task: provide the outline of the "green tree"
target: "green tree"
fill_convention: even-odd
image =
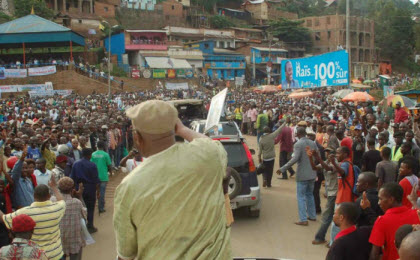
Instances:
[[[281,41],[291,44],[303,44],[307,49],[311,48],[313,44],[311,35],[309,30],[301,25],[305,22],[302,20],[290,20],[283,18],[281,18],[278,20],[270,22],[270,32]]]
[[[410,9],[398,8],[392,1],[388,1],[379,12],[378,10],[375,20],[375,39],[376,45],[381,51],[381,57],[391,59],[392,63],[398,66],[404,66],[404,65],[408,59],[412,59],[411,54],[412,56],[415,45],[414,22],[411,17],[412,13]]]
[[[22,17],[30,14],[33,6],[35,14],[46,19],[50,20],[54,17],[54,13],[52,9],[48,8],[48,7],[44,1],[34,0],[14,0],[15,11],[14,15],[17,17]]]
[[[235,26],[235,24],[225,16],[215,15],[213,16],[211,16],[209,20],[212,27],[218,29],[222,29],[231,27]]]
[[[8,15],[2,12],[0,12],[0,24],[13,20],[11,19],[13,18]]]

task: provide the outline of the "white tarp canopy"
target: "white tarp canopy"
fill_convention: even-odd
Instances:
[[[174,83],[166,82],[165,85],[166,89],[169,90],[187,90],[189,89],[188,84],[187,82],[181,83]]]
[[[151,69],[190,69],[192,68],[190,64],[184,59],[177,59],[165,57],[145,57],[146,61],[148,65]]]

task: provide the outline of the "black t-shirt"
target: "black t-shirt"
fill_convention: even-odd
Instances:
[[[369,239],[372,227],[366,226],[362,226],[364,227],[357,228],[356,231],[342,237],[341,237],[334,241],[327,255],[326,260],[368,260],[370,253],[372,245],[369,243]]]
[[[353,154],[353,164],[359,166],[357,167],[361,168],[361,163],[364,152],[365,141],[363,137],[362,138],[362,142],[359,142],[355,139],[353,139],[353,144],[352,148]]]
[[[381,161],[382,159],[379,151],[377,150],[370,150],[366,152],[365,152],[362,157],[362,167],[365,166],[365,170],[363,171],[368,171],[375,172],[377,163]]]

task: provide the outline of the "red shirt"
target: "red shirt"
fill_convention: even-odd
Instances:
[[[398,228],[405,224],[415,225],[413,224],[420,224],[420,221],[416,210],[410,209],[404,206],[392,208],[387,210],[383,216],[379,216],[376,221],[373,227],[370,237],[369,242],[374,245],[379,247],[383,247],[383,255],[382,260],[395,260],[399,259],[398,252],[395,245],[395,234]]]
[[[401,109],[395,109],[395,113],[394,122],[396,123],[400,123],[405,121],[408,120],[408,114],[404,109],[400,108]]]
[[[293,152],[293,147],[292,130],[290,127],[286,126],[284,126],[279,135],[276,137],[275,142],[276,144],[280,142],[280,151]]]
[[[411,194],[413,186],[407,178],[403,178],[399,183],[399,184],[403,189],[404,192],[403,195],[402,205],[408,207],[408,208],[412,208],[412,204],[411,203],[408,199],[407,196]],[[420,197],[420,191],[419,191],[417,193]]]
[[[337,234],[334,240],[337,240],[339,238],[349,234],[355,231],[356,231],[356,226],[355,225],[351,226],[351,227],[341,231],[338,233]]]

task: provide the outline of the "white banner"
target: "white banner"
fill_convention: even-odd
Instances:
[[[5,77],[8,78],[26,78],[27,76],[27,70],[25,69],[5,69]]]
[[[28,71],[28,75],[31,76],[37,76],[48,75],[56,73],[56,66],[43,66],[45,67],[41,67],[29,68]]]
[[[218,126],[222,112],[224,108],[226,95],[227,95],[227,88],[226,88],[220,92],[212,98],[207,118],[205,128],[205,132],[206,132],[211,128],[217,126]]]
[[[20,92],[27,91],[41,91],[52,90],[52,84],[51,82],[47,82],[43,84],[37,84],[17,85],[8,85],[0,86],[0,93]]]
[[[30,91],[28,92],[31,98],[34,97],[41,97],[58,95],[61,96],[67,96],[72,94],[72,90],[42,90],[40,91]]]
[[[187,82],[183,83],[174,83],[166,82],[165,85],[166,89],[169,90],[187,90],[189,89],[188,84]]]

